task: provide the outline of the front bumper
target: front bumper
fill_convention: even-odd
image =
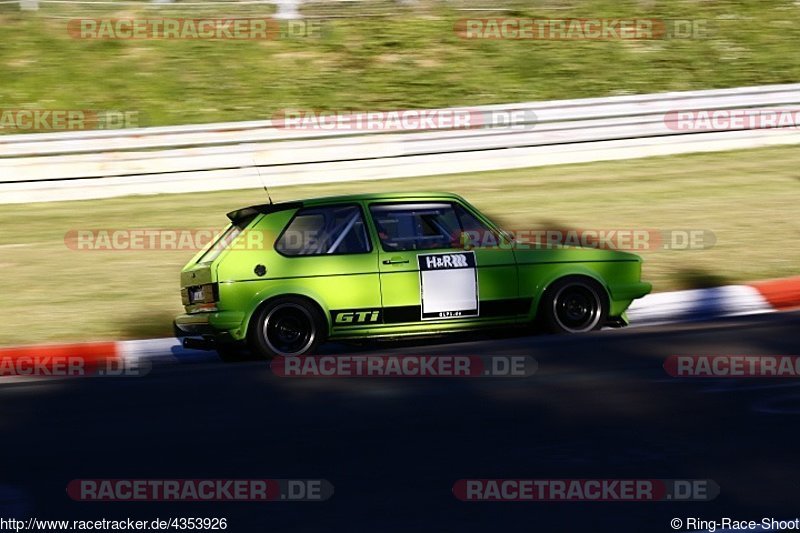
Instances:
[[[609,316],[614,317],[620,317],[628,308],[635,299],[640,298],[650,293],[652,286],[649,282],[638,281],[638,282],[621,285],[617,284],[609,287],[611,299],[610,303]]]
[[[614,285],[610,287],[612,299],[617,300],[631,300],[640,298],[650,293],[653,285],[648,282],[639,281],[639,282],[622,285]]]
[[[233,311],[215,311],[210,312],[185,313],[176,317],[174,322],[176,331],[184,335],[191,335],[214,336],[224,335],[237,339],[241,331],[245,313]]]

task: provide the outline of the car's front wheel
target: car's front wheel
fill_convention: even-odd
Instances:
[[[303,298],[295,297],[281,297],[270,302],[259,310],[256,314],[250,329],[250,343],[254,351],[267,358],[278,356],[284,357],[306,355],[313,353],[326,336],[326,326],[325,319],[315,305]]]
[[[581,276],[569,276],[556,281],[546,290],[541,302],[540,311],[543,324],[548,331],[555,333],[580,333],[600,329],[604,324],[608,315],[608,299],[605,291],[601,285],[593,279]]]

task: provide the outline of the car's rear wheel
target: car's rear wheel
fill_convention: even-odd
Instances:
[[[258,311],[250,328],[250,337],[252,349],[266,358],[281,356],[285,357],[312,354],[326,336],[326,324],[323,315],[314,304],[303,298],[295,297],[281,297],[270,302]]]
[[[569,276],[556,281],[546,290],[541,302],[540,311],[544,327],[549,331],[555,333],[580,333],[600,329],[604,324],[608,315],[608,299],[605,291],[601,285],[593,279],[581,276]]]

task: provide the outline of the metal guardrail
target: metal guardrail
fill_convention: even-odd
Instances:
[[[454,108],[448,111],[476,114],[523,112],[523,116],[536,118],[511,127],[490,127],[474,129],[398,130],[387,132],[283,129],[271,120],[165,127],[0,136],[0,203],[95,198],[123,195],[216,190],[261,187],[262,180],[272,186],[403,177],[523,167],[699,151],[711,151],[800,142],[800,124],[786,123],[767,129],[749,126],[691,131],[676,129],[672,112],[695,110],[781,110],[800,117],[800,84],[727,89]]]

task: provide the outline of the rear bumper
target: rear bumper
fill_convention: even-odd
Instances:
[[[214,312],[203,312],[182,314],[176,317],[174,322],[176,331],[184,335],[199,335],[208,336],[229,335],[235,338],[241,327],[244,317],[244,313],[233,311],[216,311]]]
[[[200,350],[207,350],[205,351],[215,350],[217,346],[217,343],[214,338],[205,338],[187,337],[182,338],[182,345],[185,349]]]

